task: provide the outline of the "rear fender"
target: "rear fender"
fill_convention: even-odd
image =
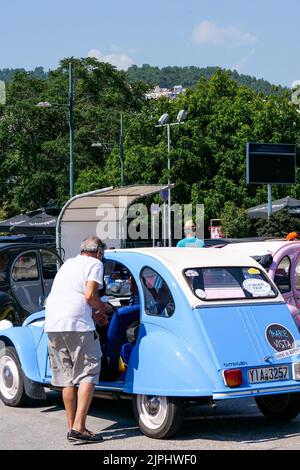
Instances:
[[[193,350],[180,338],[174,334],[163,329],[153,328],[148,323],[146,335],[145,325],[141,325],[138,340],[131,354],[125,379],[124,392],[129,393],[152,395],[194,397],[204,397],[211,396],[214,387],[205,369],[205,365],[200,360],[193,352]]]
[[[11,346],[15,348],[18,355],[22,370],[26,377],[31,380],[35,382],[40,382],[44,381],[40,374],[38,366],[36,348],[33,336],[30,328],[26,327],[12,327],[5,330],[0,331],[0,354],[3,347],[7,346]]]

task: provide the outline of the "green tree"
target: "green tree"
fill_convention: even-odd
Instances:
[[[222,232],[225,237],[239,238],[251,236],[252,234],[252,226],[251,221],[245,210],[236,206],[233,202],[226,202],[223,211],[221,215],[221,220]]]
[[[263,219],[259,219],[255,224],[255,226],[258,236],[277,237],[285,237],[289,232],[294,231],[300,231],[300,219],[291,215],[286,208],[277,212],[272,214],[268,220]]]

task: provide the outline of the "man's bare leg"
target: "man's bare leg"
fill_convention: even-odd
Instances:
[[[70,386],[68,387],[64,387],[62,391],[62,395],[65,409],[67,418],[68,429],[71,430],[73,427],[73,425],[75,418],[77,406],[77,387]]]
[[[82,382],[79,386],[77,394],[77,407],[75,416],[74,421],[72,424],[72,428],[77,431],[83,433],[86,429],[86,420],[89,408],[92,400],[94,389],[94,384],[86,382]]]

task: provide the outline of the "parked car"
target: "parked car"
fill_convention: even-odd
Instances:
[[[235,243],[222,247],[222,250],[232,250],[236,254],[247,255],[251,256],[263,265],[268,272],[269,277],[274,281],[281,293],[300,331],[300,241],[294,241],[278,240],[274,239],[260,242]]]
[[[46,298],[50,291],[54,277],[62,262],[55,250],[47,246],[43,246],[39,243],[15,242],[17,243],[0,243],[0,320],[6,319],[17,325],[21,324],[24,319],[29,315],[40,310]]]
[[[135,280],[139,299],[135,305],[119,307],[111,319],[103,349],[103,363],[108,363],[108,373],[112,364],[120,364],[117,377],[101,376],[95,388],[95,396],[109,395],[116,397],[131,395],[134,413],[142,433],[153,438],[165,438],[173,435],[179,430],[184,418],[184,408],[190,404],[213,404],[219,400],[255,397],[257,405],[264,415],[273,420],[289,420],[297,416],[300,410],[300,334],[278,289],[261,266],[253,258],[216,249],[147,248],[109,251],[105,255],[105,268],[110,277],[126,282],[130,277]],[[47,347],[47,336],[44,332],[44,311],[29,316],[21,326],[10,327],[0,332],[3,349],[0,359],[0,399],[8,406],[23,406],[28,396],[39,399],[44,393],[44,387],[51,387],[51,375]],[[127,338],[126,329],[132,322],[139,323],[134,341]],[[129,300],[130,291],[123,289],[123,300]],[[119,288],[115,295],[120,298]]]

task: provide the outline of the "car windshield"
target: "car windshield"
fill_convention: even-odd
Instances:
[[[215,300],[246,299],[251,299],[275,297],[277,293],[264,273],[255,267],[207,267],[203,268],[193,268],[185,269],[183,273],[186,280],[190,288],[196,296],[202,300],[208,301]]]

